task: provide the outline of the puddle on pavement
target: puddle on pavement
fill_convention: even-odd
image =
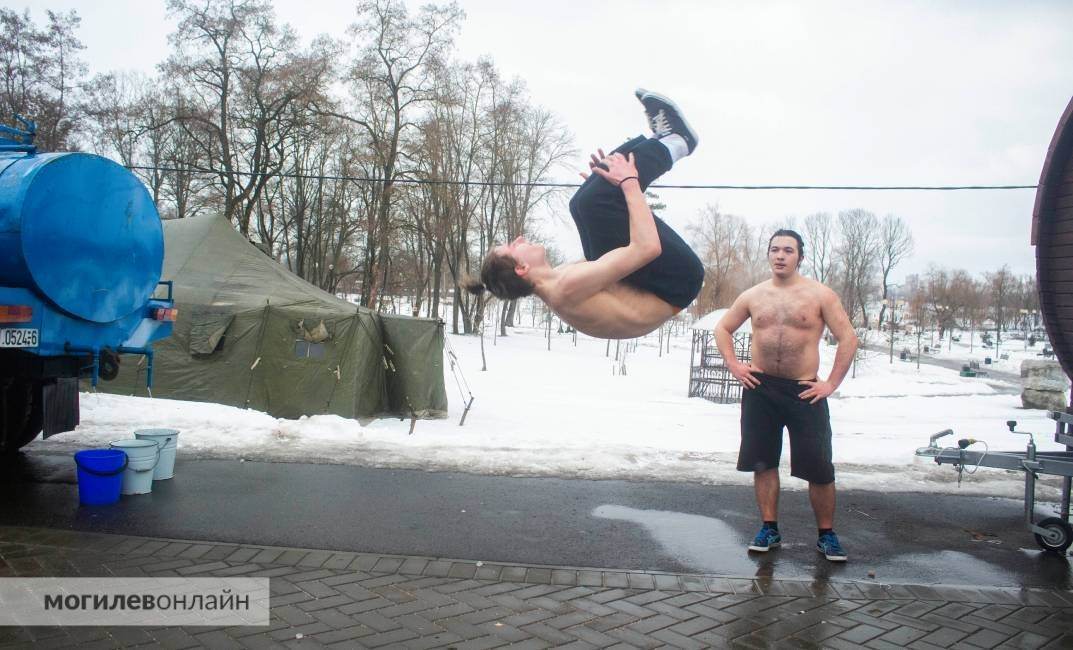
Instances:
[[[926,573],[930,575],[929,583],[957,585],[998,586],[1012,586],[1021,584],[1020,576],[997,565],[962,552],[944,550],[924,553],[915,553],[896,555],[887,558],[884,562],[888,569],[897,574],[913,574]]]
[[[716,518],[678,512],[651,510],[642,510],[616,505],[601,505],[593,510],[592,515],[599,518],[631,522],[642,526],[662,548],[664,553],[690,571],[748,577],[754,576],[764,564],[750,558],[745,548],[747,542],[736,529]],[[779,577],[785,577],[780,565]]]
[[[858,580],[863,582],[994,586],[998,587],[1037,586],[1068,588],[1073,584],[1069,560],[1040,552],[1026,551],[1015,556],[1009,566],[983,560],[963,552],[944,550],[874,556],[845,564],[828,563],[813,552],[811,543],[785,541],[782,548],[766,554],[749,554],[745,548],[748,541],[742,532],[718,518],[671,511],[647,510],[606,504],[593,509],[592,515],[599,518],[633,523],[643,528],[665,555],[683,567],[685,571],[738,577],[803,580],[811,580],[818,584],[833,580]]]
[[[1073,566],[1068,555],[1060,555],[1042,551],[1036,548],[1021,548],[1020,553],[1033,568],[1035,575],[1042,576],[1046,578],[1042,585],[1058,589],[1069,590],[1073,589]]]

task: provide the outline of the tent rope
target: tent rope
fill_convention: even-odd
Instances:
[[[449,339],[445,337],[444,341],[446,345],[451,370],[454,377],[461,396],[464,402],[466,399],[466,392],[472,398],[472,392],[461,370],[457,355],[452,346]],[[465,391],[463,393],[463,386]]]
[[[459,423],[459,427],[463,425],[474,400],[475,399],[469,386],[462,372],[458,357],[451,343],[449,338],[445,336],[444,341],[447,351],[449,364],[463,403],[465,407]],[[468,392],[468,400],[466,395]]]

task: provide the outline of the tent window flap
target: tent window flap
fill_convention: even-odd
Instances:
[[[224,337],[234,318],[234,314],[222,314],[210,315],[206,314],[197,317],[190,329],[189,352],[193,354],[208,355],[220,350],[224,343]]]

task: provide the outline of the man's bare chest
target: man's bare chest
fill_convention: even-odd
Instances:
[[[750,313],[754,332],[775,329],[783,329],[787,328],[810,331],[822,327],[823,321],[819,302],[808,295],[791,295],[770,294],[759,296],[755,303],[751,306]]]

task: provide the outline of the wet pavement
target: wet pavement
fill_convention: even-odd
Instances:
[[[762,556],[744,551],[758,524],[751,487],[690,484],[517,478],[305,464],[179,459],[175,479],[155,483],[152,494],[125,497],[112,507],[79,507],[71,456],[31,452],[4,468],[0,485],[7,495],[0,508],[0,575],[169,575],[173,572],[273,575],[273,630],[169,631],[192,645],[207,644],[198,634],[222,633],[237,647],[339,643],[353,647],[491,647],[516,641],[538,648],[564,644],[700,647],[722,646],[891,647],[885,644],[943,647],[959,642],[980,646],[1068,644],[1073,600],[1069,560],[1040,551],[1024,526],[1022,502],[979,497],[847,491],[840,493],[836,526],[851,556],[845,565],[829,563],[814,551],[815,529],[804,491],[783,491],[780,524],[785,546]],[[365,613],[399,605],[398,584],[409,584],[408,595],[427,589],[427,612],[418,601],[406,613],[361,619]],[[361,598],[306,585],[306,581],[362,584]],[[130,644],[108,631],[96,639],[104,648]],[[66,630],[55,643],[85,644]],[[330,609],[339,616],[326,623],[313,615]],[[25,642],[34,632],[22,630],[8,640]],[[139,642],[163,643],[151,634]],[[315,568],[330,573],[309,578]]]
[[[835,527],[852,557],[847,566],[832,566],[814,550],[816,531],[805,491],[783,490],[780,521],[784,546],[766,555],[748,554],[745,548],[759,526],[752,489],[745,486],[707,486],[685,483],[575,480],[491,476],[309,464],[179,459],[175,479],[155,482],[152,494],[125,497],[118,505],[102,508],[79,507],[71,456],[31,452],[5,474],[4,486],[13,496],[0,504],[0,524],[373,553],[388,553],[495,561],[798,579],[826,578],[866,580],[871,570],[882,582],[1071,588],[1073,572],[1066,558],[1042,552],[1024,526],[1022,501],[957,495],[841,491]]]

